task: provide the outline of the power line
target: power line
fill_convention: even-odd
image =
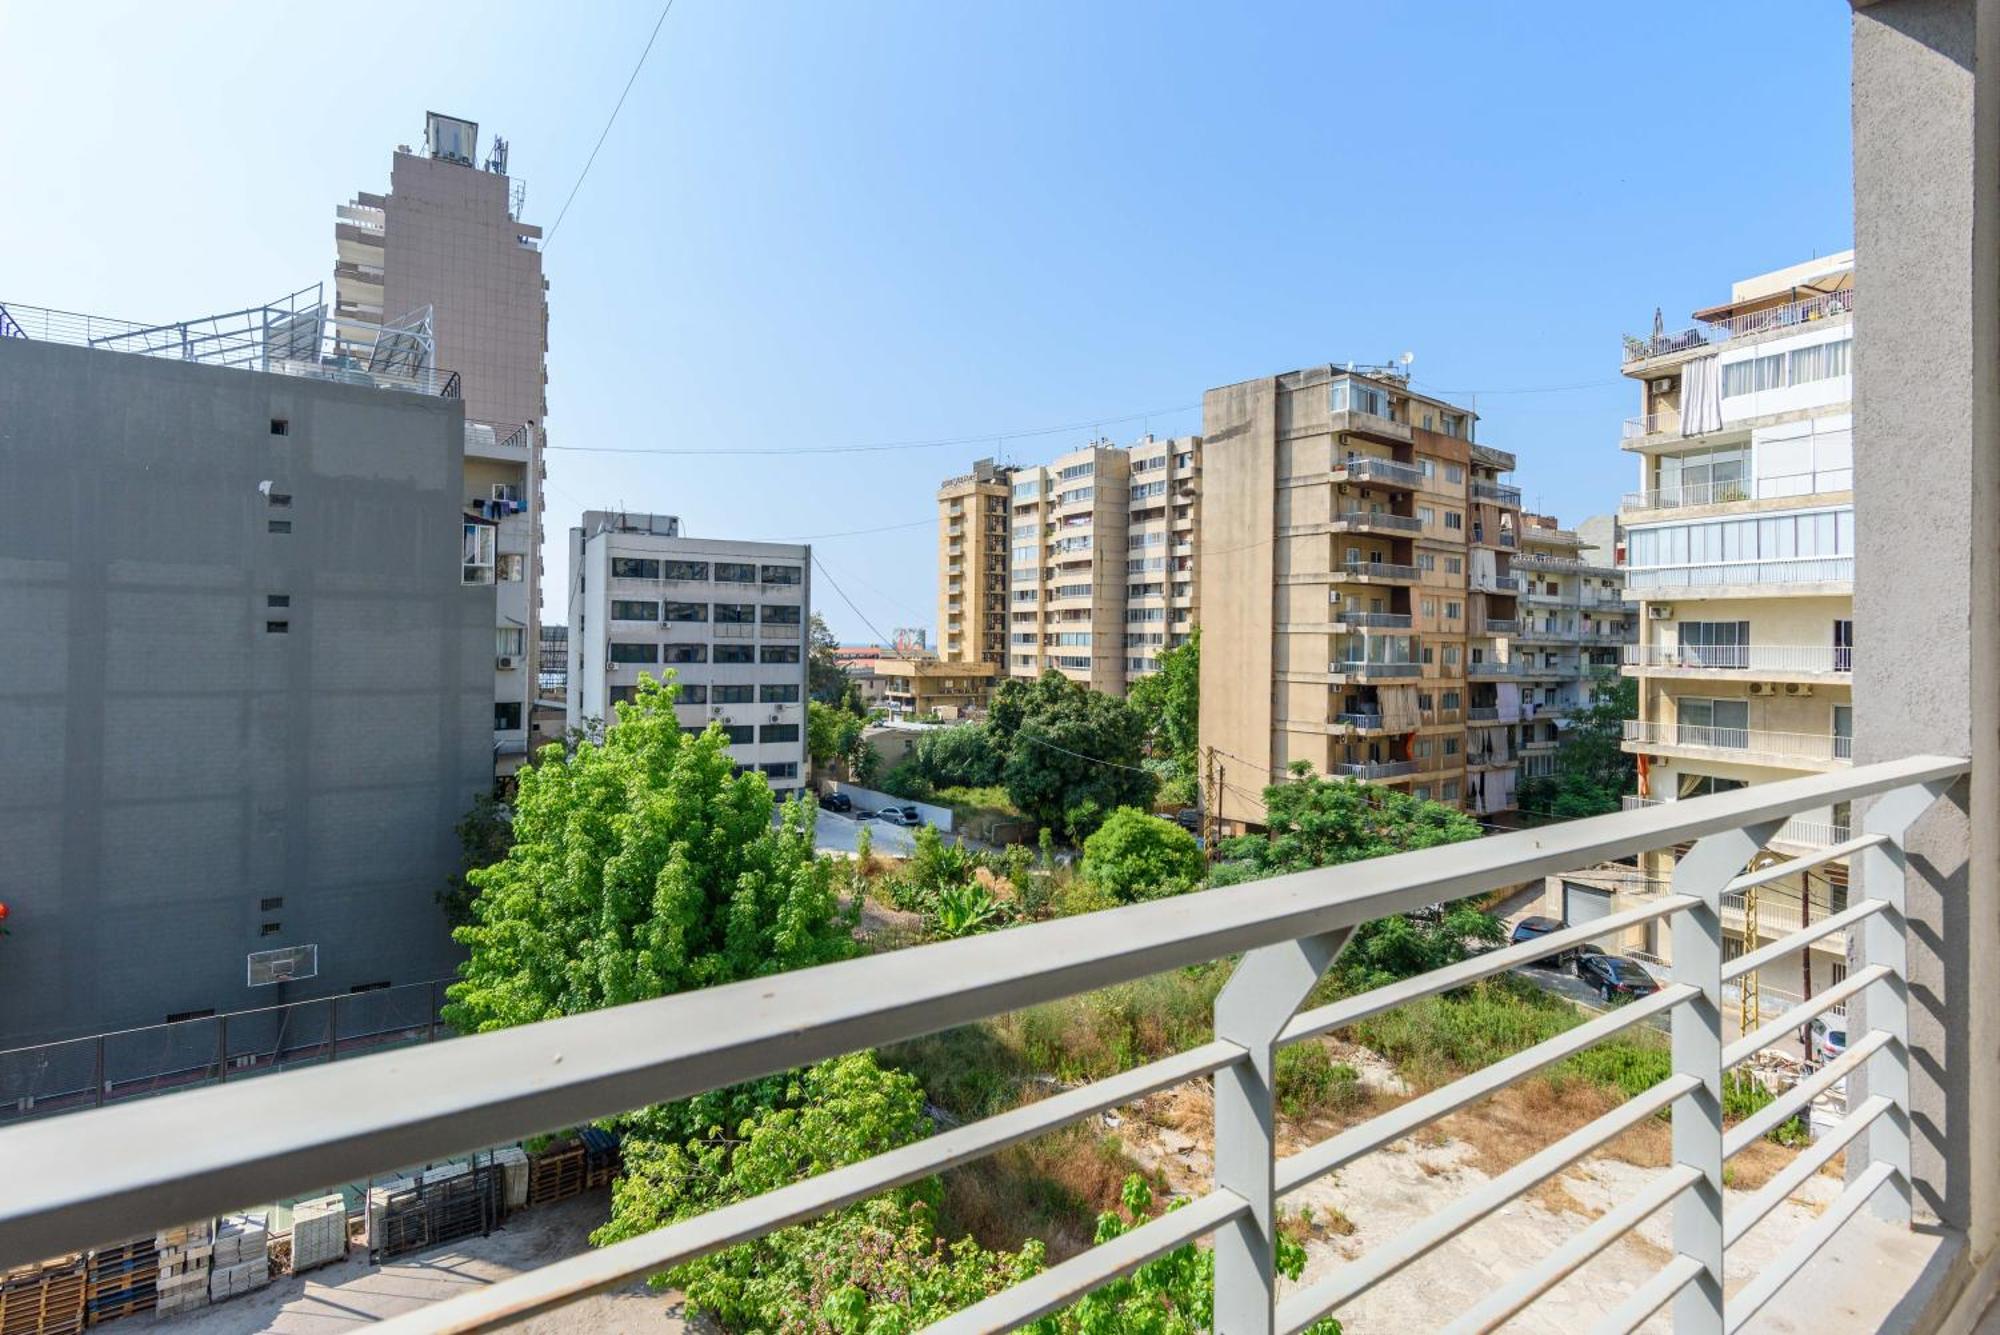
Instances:
[[[912,522],[836,532],[788,536],[774,540],[779,541],[815,541],[912,529],[933,527],[939,522],[935,519],[926,519]]]
[[[887,647],[893,643],[859,608],[840,586],[816,552],[811,559],[825,577],[834,590],[854,613],[877,637],[877,642]]]
[[[541,250],[546,251],[588,174],[652,49],[667,16],[673,6],[674,0],[666,0],[638,60],[585,164],[555,220],[543,237]]]
[[[573,445],[549,445],[545,449],[577,452],[674,456],[785,456],[853,454],[957,447],[982,444],[1000,445],[1009,440],[1057,435],[1190,410],[1201,405],[1192,404],[1115,416],[1101,416],[1063,424],[1000,432],[990,431],[945,438],[888,441],[836,446],[777,447],[764,449],[744,449],[733,447],[632,447]]]

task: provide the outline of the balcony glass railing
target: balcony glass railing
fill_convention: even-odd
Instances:
[[[1647,645],[1625,644],[1620,655],[1625,666],[1645,669],[1738,671],[1806,675],[1844,675],[1853,672],[1853,648],[1845,646],[1780,646],[1762,645],[1706,646]]]
[[[1893,908],[1871,898],[1729,962],[1715,949],[1681,951],[1662,988],[1339,1130],[1280,1147],[1270,1053],[1602,938],[1657,922],[1709,943],[1720,937],[1726,895],[1833,860],[1821,852],[1746,874],[1758,831],[1788,818],[1887,793],[1913,820],[1965,762],[1924,757],[1750,788],[1211,891],[909,948],[432,1044],[418,1062],[390,1053],[29,1123],[0,1132],[8,1182],[0,1201],[0,1268],[370,1176],[714,1090],[1210,960],[1243,957],[1217,1002],[1214,1037],[1187,1050],[517,1275],[485,1283],[398,1319],[403,1329],[471,1331],[541,1316],[580,1298],[829,1213],[1167,1090],[1213,1081],[1214,1178],[1181,1207],[974,1301],[939,1328],[966,1332],[1016,1329],[1193,1242],[1213,1236],[1216,1328],[1299,1330],[1386,1282],[1614,1139],[1671,1115],[1677,1153],[1554,1251],[1516,1258],[1477,1291],[1468,1310],[1428,1314],[1466,1330],[1498,1329],[1655,1213],[1674,1207],[1677,1250],[1587,1318],[1589,1328],[1635,1330],[1670,1302],[1701,1330],[1743,1328],[1878,1191],[1910,1180],[1910,1136],[1860,1136],[1874,1124],[1907,1125],[1910,1054],[1902,1005],[1905,979],[1901,933],[1867,931],[1847,977],[1727,1042],[1718,998],[1742,976]],[[1434,1211],[1364,1238],[1348,1259],[1281,1287],[1275,1260],[1277,1202],[1609,1037],[1666,1021],[1675,1034],[1662,1078]],[[1301,1011],[1351,929],[1371,920],[1697,840],[1670,889],[1593,921]],[[1754,1196],[1727,1198],[1720,1188],[1729,1161],[1864,1066],[1884,1075],[1818,1142],[1847,1154],[1847,1178],[1804,1233],[1739,1285],[1722,1284],[1725,1246],[1787,1198],[1791,1168]],[[1725,1074],[1834,1008],[1865,996],[1867,1021],[1842,1052],[1733,1126],[1713,1093]],[[1865,838],[1902,865],[1905,821]],[[1407,760],[1335,768],[1414,771]]]
[[[1851,491],[1853,486],[1852,468],[1838,468],[1800,473],[1702,483],[1682,483],[1676,486],[1626,493],[1622,500],[1622,509],[1629,511],[1682,508],[1726,504],[1753,500],[1803,498],[1819,494]]]
[[[1649,567],[1626,567],[1626,587],[1629,594],[1661,590],[1692,590],[1710,588],[1813,584],[1851,585],[1853,578],[1853,556],[1829,556]]]
[[[1520,509],[1522,492],[1517,486],[1479,481],[1475,481],[1472,485],[1473,495],[1479,499],[1491,501],[1508,508]]]

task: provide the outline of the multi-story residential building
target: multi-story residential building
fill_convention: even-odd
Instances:
[[[806,772],[807,628],[810,621],[810,546],[686,537],[674,516],[590,511],[570,533],[567,718],[572,730],[616,723],[614,704],[634,698],[641,675],[659,678],[670,669],[681,688],[675,707],[684,730],[700,731],[714,721],[724,727],[738,769],[761,771],[781,798],[802,787]]]
[[[1854,556],[1851,389],[1853,254],[1849,252],[1737,282],[1728,302],[1695,313],[1696,327],[1626,340],[1624,373],[1639,383],[1642,413],[1625,424],[1623,448],[1637,457],[1640,487],[1623,504],[1628,594],[1637,603],[1639,641],[1625,650],[1624,671],[1640,680],[1639,719],[1628,725],[1626,749],[1639,758],[1639,790],[1632,803],[1666,802],[1767,780],[1846,767],[1851,756]],[[1845,864],[1836,863],[1760,887],[1754,905],[1733,896],[1724,913],[1731,951],[1839,909],[1845,899]],[[1845,942],[1837,932],[1805,954],[1809,979],[1796,958],[1759,971],[1764,991],[1796,995],[1843,975]],[[1847,838],[1848,812],[1840,807],[1793,819],[1775,841],[1780,848],[1825,845]],[[1667,873],[1671,856],[1659,859],[1655,879]]]
[[[1515,464],[1511,454],[1473,443],[1475,415],[1465,408],[1413,391],[1400,371],[1325,366],[1212,389],[1205,395],[1200,563],[1205,586],[1204,657],[1214,667],[1202,674],[1201,743],[1218,774],[1217,815],[1231,827],[1262,823],[1261,790],[1302,760],[1313,772],[1393,784],[1434,800],[1495,811],[1511,801],[1514,765],[1485,739],[1477,767],[1468,764],[1469,710],[1511,682],[1508,635],[1518,616],[1518,585],[1512,571],[1520,497],[1500,477]]]
[[[1523,515],[1514,567],[1520,582],[1521,615],[1514,642],[1520,693],[1520,721],[1516,737],[1523,779],[1552,774],[1557,748],[1572,717],[1590,705],[1602,677],[1619,673],[1622,647],[1636,642],[1637,610],[1624,601],[1624,572],[1587,549],[1582,531],[1563,529],[1552,516]]]
[[[523,184],[507,175],[507,144],[495,135],[483,165],[477,165],[478,125],[431,112],[421,154],[400,147],[393,157],[388,194],[361,193],[336,210],[336,319],[340,327],[378,325],[407,311],[431,308],[437,363],[457,373],[466,410],[464,483],[467,505],[497,521],[493,737],[496,775],[510,775],[525,757],[538,672],[548,309],[538,227],[522,222]]]
[[[1018,466],[1012,469],[1006,672],[1013,677],[1033,677],[1051,669],[1102,692],[1122,694],[1131,680],[1157,670],[1159,653],[1187,641],[1200,614],[1194,538],[1199,520],[1200,438],[1155,439],[1149,435],[1128,448],[1099,441],[1040,466]]]
[[[993,664],[954,662],[931,657],[883,657],[873,662],[868,686],[864,690],[864,699],[896,718],[924,718],[957,719],[986,706],[999,671]]]
[[[997,669],[1005,667],[1007,650],[1008,536],[1012,470],[989,459],[977,460],[971,473],[946,480],[939,489],[938,656],[957,663],[989,663]]]
[[[460,957],[434,895],[460,863],[453,825],[492,782],[490,719],[492,572],[490,528],[462,516],[463,410],[435,363],[423,311],[386,328],[332,327],[315,291],[280,306],[153,328],[11,306],[0,317],[0,729],[7,761],[0,769],[0,900],[11,907],[0,986],[0,1047],[440,979]],[[76,1042],[38,1058],[35,1086],[0,1090],[7,1103],[159,1075],[163,1049],[129,1052]],[[272,1049],[278,1011],[261,1010],[234,1025],[230,1054]]]

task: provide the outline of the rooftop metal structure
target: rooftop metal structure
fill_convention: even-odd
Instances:
[[[0,301],[0,336],[54,342],[118,352],[457,398],[458,375],[436,368],[433,311],[428,305],[381,326],[331,317],[321,284],[311,285],[266,304],[176,321],[152,324]]]

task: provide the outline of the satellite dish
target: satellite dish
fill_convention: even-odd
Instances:
[[[1407,368],[1414,360],[1414,352],[1406,351],[1400,356],[1399,361]]]

